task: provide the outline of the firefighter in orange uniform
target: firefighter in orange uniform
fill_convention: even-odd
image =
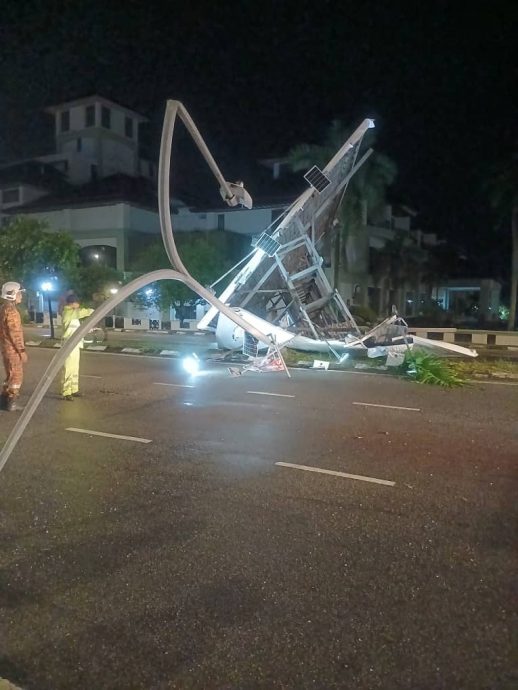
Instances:
[[[23,380],[23,366],[27,361],[27,356],[25,348],[21,317],[16,305],[21,303],[23,291],[19,283],[10,281],[4,284],[1,289],[0,324],[0,349],[6,376],[3,386],[0,401],[0,408],[9,411],[14,411],[18,409],[17,400]]]

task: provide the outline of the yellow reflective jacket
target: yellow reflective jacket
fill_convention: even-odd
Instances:
[[[65,305],[62,314],[62,339],[66,340],[71,337],[80,326],[80,319],[86,318],[92,314],[94,310],[90,308],[75,307],[71,305]],[[78,346],[83,347],[83,342],[82,340]]]

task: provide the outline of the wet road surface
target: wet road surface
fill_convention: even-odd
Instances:
[[[303,688],[514,688],[511,657],[512,583],[515,570],[516,462],[518,455],[518,386],[483,384],[447,392],[377,375],[295,370],[291,380],[280,374],[249,374],[233,379],[224,367],[214,365],[193,380],[173,360],[83,353],[81,387],[85,397],[68,404],[51,390],[0,477],[0,675],[28,689]],[[24,393],[28,396],[53,352],[33,350]],[[16,417],[1,413],[0,438],[3,442]]]

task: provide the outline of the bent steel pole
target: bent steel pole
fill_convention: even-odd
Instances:
[[[120,289],[118,293],[96,309],[93,313],[64,344],[60,350],[54,356],[36,387],[0,452],[0,471],[2,470],[35,412],[53,380],[69,355],[91,329],[103,318],[112,312],[114,308],[136,291],[150,284],[160,280],[176,280],[183,283],[196,292],[204,299],[217,308],[223,306],[211,292],[196,282],[191,276],[182,274],[172,269],[161,269],[141,276]],[[251,331],[252,327],[242,319],[232,312],[236,322],[241,321],[246,330]],[[261,341],[269,342],[265,336],[261,333]]]
[[[67,357],[80,342],[83,337],[104,317],[108,315],[115,307],[134,292],[152,282],[165,279],[172,279],[187,282],[184,276],[171,269],[163,269],[140,277],[121,288],[116,296],[108,300],[98,308],[94,312],[89,318],[84,321],[74,334],[65,342],[60,351],[55,354],[31,396],[0,452],[0,471],[2,470],[28,424],[53,380]]]
[[[264,344],[269,345],[269,341],[263,333],[240,317],[233,309],[215,297],[192,277],[183,263],[180,257],[175,244],[171,219],[170,202],[170,173],[172,138],[177,114],[181,118],[219,183],[231,199],[232,192],[207,148],[199,132],[182,104],[178,101],[168,100],[166,107],[160,148],[159,167],[158,196],[161,232],[165,249],[172,266],[186,276],[194,285],[193,289],[228,318]],[[210,293],[211,299],[203,296]]]
[[[223,177],[193,122],[182,104],[177,101],[167,101],[161,145],[159,167],[159,204],[161,231],[165,249],[173,267],[177,269],[161,269],[141,276],[120,289],[118,293],[96,309],[93,313],[66,342],[58,353],[54,356],[32,394],[20,417],[8,437],[0,453],[0,471],[2,470],[52,382],[65,360],[91,328],[129,296],[146,285],[161,280],[176,280],[182,282],[239,326],[265,344],[270,344],[267,336],[246,321],[233,310],[224,304],[190,275],[180,258],[174,242],[170,211],[169,172],[171,155],[171,141],[177,112],[184,122],[221,186],[225,191],[228,203],[232,203],[232,190]]]

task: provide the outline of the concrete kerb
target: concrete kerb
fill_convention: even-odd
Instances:
[[[160,347],[131,347],[103,345],[85,345],[84,351],[138,356],[154,356],[162,358],[177,359],[183,355],[177,350],[173,350]],[[349,365],[345,366],[330,361],[327,370],[334,371],[375,374],[382,375],[391,375],[385,368],[381,368],[377,365],[369,366],[368,362],[359,367]],[[475,373],[473,379],[481,381],[493,379],[500,380],[518,381],[518,373],[496,371],[487,374]],[[26,341],[26,345],[30,347],[39,347],[49,349],[54,349],[60,347],[60,343],[46,339],[41,341]],[[312,359],[288,364],[291,369],[323,370],[320,368],[314,368]]]

